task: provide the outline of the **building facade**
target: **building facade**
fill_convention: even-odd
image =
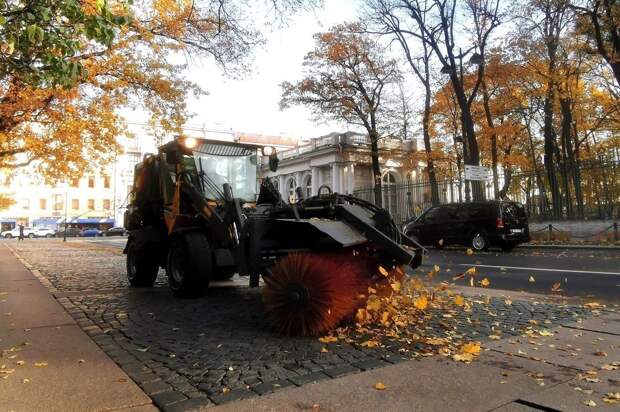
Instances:
[[[373,180],[369,139],[366,135],[353,132],[334,133],[314,139],[295,148],[278,152],[280,162],[277,172],[270,171],[268,165],[264,163],[261,167],[261,174],[271,178],[285,200],[293,197],[298,186],[303,189],[305,196],[317,195],[321,187],[325,186],[335,192],[352,195],[362,189],[366,190],[373,186]],[[415,140],[404,140],[389,138],[384,138],[379,141],[379,159],[383,185],[382,205],[393,213],[404,213],[397,206],[396,192],[389,189],[393,186],[416,179],[420,168],[413,160],[413,154],[417,149]]]

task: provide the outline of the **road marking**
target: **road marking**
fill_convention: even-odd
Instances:
[[[620,273],[616,272],[592,271],[577,270],[559,269],[544,268],[526,267],[498,266],[494,265],[474,264],[465,264],[461,263],[460,266],[469,266],[493,268],[504,269],[524,270],[531,271],[541,271],[558,272],[571,273],[594,274],[599,274],[620,276]]]

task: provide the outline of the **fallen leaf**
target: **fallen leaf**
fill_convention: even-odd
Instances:
[[[590,407],[595,407],[598,405],[592,400],[586,400],[588,401],[584,401],[583,404]]]
[[[458,295],[457,294],[454,298],[454,303],[459,306],[463,306],[465,304],[465,300],[462,296]]]
[[[226,394],[226,393],[230,392],[230,389],[227,387],[223,387],[222,389],[222,393]]]
[[[553,292],[560,292],[562,291],[561,286],[562,285],[558,282],[553,284],[551,290]]]
[[[325,353],[329,352],[327,348],[326,347],[322,347],[321,352],[321,353]]]
[[[390,285],[394,292],[399,292],[401,288],[401,283],[397,281],[395,282],[390,284]]]
[[[428,300],[426,296],[425,295],[421,295],[423,296],[420,296],[414,300],[414,305],[417,309],[421,310],[425,310],[428,305]]]
[[[338,338],[333,336],[325,336],[318,339],[318,340],[323,343],[333,343],[338,341]]]
[[[385,384],[381,383],[383,382],[379,382],[377,383],[376,383],[374,387],[376,388],[374,389],[381,390],[385,390],[386,388]]]
[[[444,240],[443,239],[440,239],[439,238],[438,243],[441,247],[444,243]]]
[[[145,347],[143,348],[136,348],[137,351],[142,352],[146,352],[151,348],[149,347]]]
[[[439,272],[440,271],[440,267],[438,265],[434,265],[434,268],[433,268],[435,272]]]
[[[471,248],[468,248],[466,253],[470,256],[473,255],[474,252],[473,251]]]
[[[488,287],[490,284],[490,280],[489,282],[488,278],[485,278],[480,281],[480,285],[484,287]]]
[[[608,356],[606,352],[600,351],[596,351],[598,352],[594,352],[594,354],[595,356],[604,357]]]
[[[489,335],[489,338],[492,340],[500,340],[501,338],[500,336],[496,335]]]
[[[19,361],[18,362],[17,360],[16,365],[21,366],[25,364],[25,362],[21,360]]]
[[[505,298],[504,303],[509,306],[512,305],[512,300],[508,299],[506,299]]]
[[[24,378],[23,380],[22,378],[22,383],[27,384],[25,383],[30,383],[30,379],[26,378]]]
[[[48,363],[46,362],[35,362],[34,365],[36,367],[44,367],[48,366]]]
[[[528,280],[530,283],[534,283],[535,282],[535,278],[534,277],[530,275]]]
[[[470,353],[468,354],[476,355],[480,353],[481,348],[479,343],[474,342],[470,342],[465,344],[461,347],[461,352],[464,353]]]
[[[609,392],[604,395],[603,400],[606,403],[611,404],[615,404],[620,403],[620,392]]]
[[[389,276],[389,272],[384,268],[381,266],[378,267],[380,273],[385,277],[388,277]]]

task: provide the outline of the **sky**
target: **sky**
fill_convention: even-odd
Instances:
[[[323,124],[313,121],[309,110],[302,107],[297,107],[280,111],[279,106],[281,95],[280,83],[284,81],[294,81],[301,78],[303,57],[313,48],[314,42],[312,37],[314,33],[327,30],[331,26],[347,21],[355,21],[359,9],[357,0],[325,0],[324,6],[320,9],[310,12],[303,12],[292,17],[286,27],[276,27],[265,34],[267,44],[256,50],[251,72],[242,79],[232,79],[224,76],[218,67],[207,61],[190,62],[190,67],[186,76],[207,91],[209,95],[189,99],[188,108],[197,115],[189,121],[188,125],[202,127],[272,135],[282,135],[305,138],[315,137],[335,131],[347,130],[347,124]]]

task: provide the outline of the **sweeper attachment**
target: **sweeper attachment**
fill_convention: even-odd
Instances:
[[[268,178],[263,179],[257,195],[259,154],[267,158],[271,171],[277,170],[278,161],[274,148],[208,140],[187,138],[175,140],[160,147],[157,155],[149,155],[136,167],[133,196],[125,216],[125,226],[131,232],[126,246],[128,279],[132,286],[152,286],[160,267],[165,268],[171,290],[175,295],[187,297],[204,295],[210,282],[231,278],[235,273],[249,277],[250,286],[258,286],[261,276],[265,282],[263,298],[266,311],[279,331],[288,335],[316,335],[325,332],[352,315],[363,302],[369,286],[387,294],[391,283],[404,275],[404,266],[418,267],[421,262],[423,248],[402,234],[387,211],[355,197],[334,193],[326,186],[319,188],[319,195],[305,198],[298,187],[296,203],[285,202]]]

